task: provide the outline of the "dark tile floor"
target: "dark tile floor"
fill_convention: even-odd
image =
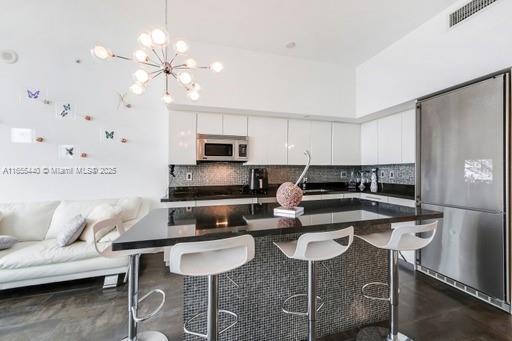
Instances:
[[[11,290],[0,292],[0,341],[14,340],[18,341],[33,340],[71,341],[88,340],[118,340],[126,335],[126,284],[113,289],[102,290],[102,278],[84,280]],[[400,330],[415,340],[462,340],[466,341],[481,340],[512,340],[512,316],[480,302],[426,276],[401,270]],[[142,325],[141,330],[159,330],[166,334],[170,341],[180,341],[182,337],[181,321],[182,289],[182,278],[170,274],[163,264],[161,255],[149,255],[142,258],[140,285],[142,293],[157,287],[162,288],[167,294],[167,299],[164,309],[158,316]],[[358,340],[367,340],[355,331],[324,338],[320,341]],[[145,310],[157,303],[150,301],[141,308]]]

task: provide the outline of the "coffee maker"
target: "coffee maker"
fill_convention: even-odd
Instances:
[[[264,168],[252,168],[250,171],[249,187],[252,192],[260,192],[265,191],[268,187],[268,177],[267,170]]]

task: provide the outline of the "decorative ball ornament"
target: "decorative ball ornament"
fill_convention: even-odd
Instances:
[[[303,192],[300,187],[291,182],[286,182],[281,184],[277,191],[277,195],[276,195],[278,203],[283,207],[289,209],[293,208],[298,206],[302,200],[303,196]]]
[[[91,121],[92,120],[92,116],[90,115],[85,115],[84,118],[84,120],[89,121]]]
[[[44,138],[42,137],[37,137],[36,136],[35,141],[40,143],[44,142]]]
[[[120,142],[122,143],[126,143],[129,141],[127,139],[123,137],[123,138],[120,139]]]
[[[83,151],[80,155],[81,158],[87,158],[88,156],[88,154],[84,152]]]
[[[311,157],[309,151],[304,152],[307,158],[307,162],[305,168],[295,184],[291,182],[285,182],[278,188],[276,196],[278,203],[283,207],[287,209],[291,209],[298,206],[302,200],[303,196],[303,191],[298,185],[302,179],[305,175],[309,167],[311,161]]]

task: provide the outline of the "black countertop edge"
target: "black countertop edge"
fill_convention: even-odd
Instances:
[[[264,198],[275,197],[277,189],[280,185],[271,184],[268,189],[263,191],[251,192],[248,187],[243,185],[225,186],[197,186],[169,188],[169,197],[161,199],[161,202],[197,201],[206,200],[236,199],[245,198]],[[328,190],[323,192],[315,192],[305,193],[304,195],[310,196],[326,194],[365,193],[405,199],[414,200],[415,196],[415,185],[393,184],[379,184],[379,190],[375,193],[370,192],[368,185],[364,192],[358,191],[349,191],[346,183],[312,183],[307,186],[307,190],[322,189]]]

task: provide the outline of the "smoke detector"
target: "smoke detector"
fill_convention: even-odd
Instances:
[[[0,53],[0,60],[5,63],[8,64],[12,64],[17,62],[18,58],[18,56],[16,52],[12,50],[1,50]]]

